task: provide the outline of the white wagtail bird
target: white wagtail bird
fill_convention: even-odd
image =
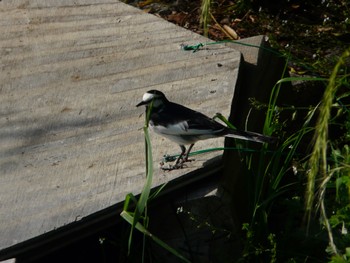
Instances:
[[[162,168],[168,170],[182,168],[184,163],[189,161],[188,157],[192,148],[197,141],[224,136],[229,137],[262,143],[271,143],[275,141],[275,138],[251,132],[236,130],[226,127],[201,113],[188,108],[179,104],[169,101],[163,93],[157,90],[150,90],[144,94],[141,102],[136,105],[138,107],[142,105],[146,105],[146,113],[150,107],[149,123],[149,127],[157,133],[177,143],[181,147],[181,152],[174,165],[169,168]],[[187,152],[185,145],[189,145]]]

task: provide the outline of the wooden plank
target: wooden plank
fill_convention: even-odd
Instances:
[[[180,44],[204,42],[209,40],[117,1],[97,0],[56,1],[52,0],[23,1],[19,0],[1,0],[0,5],[0,204],[0,251],[65,225],[82,219],[90,214],[122,201],[128,192],[136,194],[141,191],[145,178],[143,125],[144,121],[143,109],[134,107],[141,99],[144,92],[150,89],[159,89],[166,93],[169,99],[201,111],[212,117],[217,111],[229,116],[241,55],[230,48],[219,45],[212,45],[198,52],[187,52],[180,49]],[[178,146],[152,134],[152,141],[156,171],[154,177],[154,186],[167,182],[204,166],[208,160],[222,154],[218,152],[200,155],[185,169],[165,173],[158,169],[158,163],[164,153],[174,154],[179,152]],[[198,143],[194,150],[223,146],[223,138]]]

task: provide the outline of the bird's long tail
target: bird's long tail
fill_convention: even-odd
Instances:
[[[246,131],[229,129],[228,133],[224,136],[227,137],[239,139],[257,142],[260,143],[275,143],[277,140],[277,138],[263,135],[258,133],[250,132]]]

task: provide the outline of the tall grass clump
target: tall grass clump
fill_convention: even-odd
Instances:
[[[331,111],[336,106],[340,106],[337,115],[342,111],[347,115],[347,120],[349,120],[349,111],[345,105],[339,105],[340,100],[337,97],[337,91],[342,87],[350,88],[348,80],[350,75],[346,73],[346,59],[350,57],[350,48],[342,54],[333,70],[319,107],[319,111],[314,134],[314,142],[311,155],[308,161],[307,185],[305,201],[306,219],[309,225],[311,218],[315,211],[315,199],[317,202],[317,206],[320,210],[320,217],[329,237],[329,245],[328,252],[332,255],[334,260],[344,259],[348,261],[333,261],[336,262],[346,262],[350,261],[350,240],[347,240],[346,245],[345,252],[342,256],[337,246],[334,238],[332,229],[342,223],[343,231],[345,234],[345,229],[350,226],[350,214],[342,216],[343,221],[339,220],[338,213],[343,214],[345,211],[350,212],[350,178],[349,167],[350,163],[348,151],[348,146],[343,142],[337,145],[329,140],[328,132],[332,121],[332,116]],[[336,200],[331,197],[326,197],[326,190],[335,184],[336,191]],[[329,218],[326,211],[327,210],[326,203],[331,203],[336,215]],[[337,123],[337,125],[345,126],[346,135],[345,140],[349,140],[349,136],[350,130],[346,123]],[[340,95],[344,98],[350,96],[348,91]],[[342,187],[348,190],[340,193]],[[342,204],[341,199],[348,200]],[[344,149],[337,149],[334,147],[341,147]],[[344,246],[344,240],[342,240],[342,246]],[[314,197],[319,193],[318,198]],[[336,174],[337,178],[333,179]]]
[[[271,225],[275,217],[274,212],[276,208],[289,214],[288,207],[278,208],[282,204],[298,211],[302,209],[302,197],[300,192],[302,181],[298,172],[298,160],[303,160],[307,155],[300,152],[303,147],[303,140],[306,135],[310,135],[315,129],[311,124],[316,114],[317,107],[309,108],[305,115],[304,120],[299,129],[295,132],[291,134],[281,132],[288,124],[289,118],[282,124],[280,118],[281,112],[291,110],[295,111],[299,109],[292,107],[284,109],[277,104],[281,89],[283,89],[283,83],[287,82],[298,81],[309,82],[313,81],[325,83],[327,79],[319,77],[287,77],[279,80],[272,89],[268,106],[263,130],[265,135],[281,134],[287,134],[286,138],[281,137],[277,146],[271,147],[266,144],[262,145],[259,155],[249,153],[246,157],[247,177],[250,178],[249,183],[251,188],[250,193],[250,199],[252,199],[251,214],[250,222],[244,224],[243,229],[246,233],[245,247],[242,256],[242,260],[247,261],[256,260],[256,258],[274,262],[281,257],[277,252],[277,248],[282,245],[281,240],[285,238],[280,236],[271,229]],[[285,222],[281,222],[278,228],[282,228],[285,234],[292,231],[291,226],[295,220],[301,219],[297,213],[291,218],[285,218]],[[284,76],[287,69],[287,62],[283,74],[281,75]],[[293,112],[290,113],[292,119]]]
[[[306,212],[307,220],[310,221],[310,217],[313,209],[315,194],[315,183],[318,179],[323,181],[327,176],[327,151],[329,143],[328,140],[328,132],[331,115],[331,111],[336,93],[338,89],[342,84],[337,76],[342,65],[344,65],[345,60],[350,54],[350,49],[345,51],[338,61],[330,77],[319,108],[319,112],[315,129],[314,138],[314,143],[312,152],[308,163],[309,167],[306,195]]]
[[[350,77],[347,66],[349,66],[350,48],[343,53],[337,62],[329,78],[313,77],[290,77],[281,79],[273,88],[271,94],[264,126],[264,133],[270,135],[277,132],[276,125],[280,109],[277,104],[277,99],[283,82],[296,81],[310,82],[317,81],[323,84],[325,88],[320,102],[315,106],[309,109],[304,118],[304,122],[298,130],[281,141],[275,150],[268,150],[268,145],[263,145],[258,156],[249,155],[246,159],[248,171],[252,170],[249,176],[253,190],[251,194],[254,198],[251,214],[251,221],[244,224],[243,228],[246,232],[246,244],[242,256],[243,260],[253,260],[257,257],[274,263],[281,256],[277,253],[279,247],[288,246],[289,238],[297,238],[304,239],[305,245],[312,247],[314,240],[323,244],[325,240],[320,237],[322,233],[328,235],[328,247],[319,248],[320,256],[324,252],[328,252],[331,258],[329,262],[350,262],[350,239],[347,233],[350,226],[350,148],[348,144],[350,137],[350,111],[347,104],[342,101],[349,101],[350,93]],[[271,229],[271,221],[273,216],[273,208],[282,204],[293,203],[298,205],[298,213],[280,223],[284,237],[280,236]],[[312,142],[307,149],[303,140],[306,135],[312,138]],[[299,259],[309,257],[314,251],[307,251],[299,255]],[[329,131],[334,130],[342,135],[329,138]],[[309,238],[309,228],[312,224],[313,233],[318,232],[318,237],[313,236]],[[300,175],[291,178],[285,176],[292,173]],[[301,226],[305,218],[307,223],[306,228]],[[256,158],[255,166],[251,167],[254,158]],[[313,216],[319,215],[320,222]],[[279,207],[278,211],[288,209]],[[300,236],[295,235],[297,228]],[[300,190],[304,188],[304,196]]]

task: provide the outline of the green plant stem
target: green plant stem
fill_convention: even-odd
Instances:
[[[328,219],[324,202],[325,195],[327,184],[330,180],[333,174],[333,172],[331,172],[330,175],[325,178],[320,187],[320,208],[321,216],[323,219],[323,221],[327,231],[329,240],[329,244],[333,254],[335,255],[339,255],[338,250],[334,242],[334,240],[331,226]]]
[[[205,37],[208,37],[208,32],[210,16],[210,12],[211,0],[202,0],[201,8],[200,23],[203,27],[203,33]]]

